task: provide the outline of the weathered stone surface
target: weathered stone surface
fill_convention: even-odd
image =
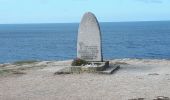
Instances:
[[[77,57],[84,60],[89,61],[101,61],[103,60],[102,55],[101,37],[101,34],[99,24],[97,20],[97,19],[93,13],[89,12],[85,13],[79,26],[78,34],[77,49]]]

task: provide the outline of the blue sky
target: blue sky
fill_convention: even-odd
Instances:
[[[0,24],[13,23],[63,23],[80,22],[82,16],[85,12],[90,11],[94,13],[97,17],[100,22],[110,22],[131,21],[149,21],[170,20],[170,0],[0,0]]]

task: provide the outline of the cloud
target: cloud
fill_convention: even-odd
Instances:
[[[138,1],[146,3],[163,3],[163,0],[135,0]]]

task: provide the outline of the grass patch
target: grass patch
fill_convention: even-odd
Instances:
[[[26,73],[19,70],[11,70],[7,69],[9,70],[0,70],[0,76],[3,75],[1,76],[5,75],[14,74],[19,74],[17,75],[22,74],[26,74]]]
[[[8,65],[4,64],[1,64],[0,67],[6,67]]]
[[[13,69],[12,74],[26,74],[26,73],[18,70],[14,70]]]
[[[39,61],[36,60],[27,60],[23,61],[17,61],[12,64],[19,65],[28,64],[32,64]]]
[[[11,72],[9,70],[0,70],[0,75],[1,75]]]

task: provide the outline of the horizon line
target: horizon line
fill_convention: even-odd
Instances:
[[[29,22],[31,23],[27,22],[29,23],[25,22],[27,23],[0,23],[0,25],[11,24],[72,24],[81,23],[79,22]],[[109,21],[111,22],[105,21],[99,21],[99,23],[117,23],[130,22],[163,22],[168,21],[166,22],[170,21],[170,20],[144,20],[142,21]]]

